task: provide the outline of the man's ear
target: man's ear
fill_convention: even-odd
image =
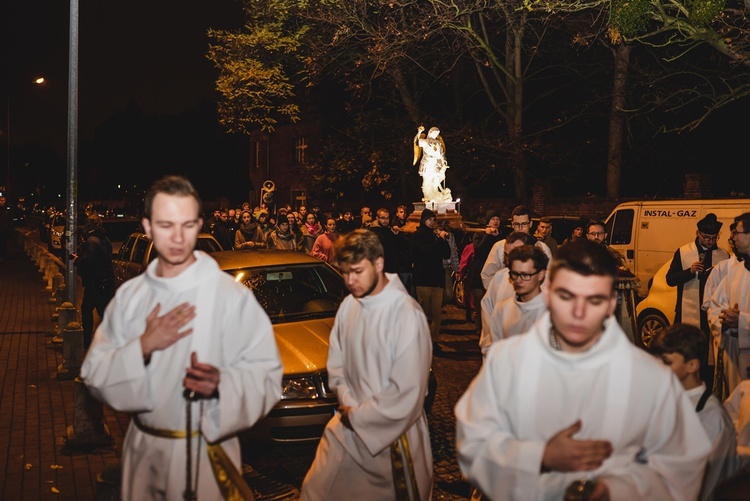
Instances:
[[[379,274],[383,272],[384,268],[384,257],[381,256],[376,258],[374,263],[376,271]]]
[[[700,369],[700,364],[699,359],[695,358],[686,362],[686,366],[688,370],[689,373],[692,374],[698,373]]]
[[[152,239],[151,232],[151,226],[149,218],[143,217],[141,223],[142,228],[144,229],[144,233],[146,234],[149,239]]]

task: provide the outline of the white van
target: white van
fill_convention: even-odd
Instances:
[[[697,222],[708,213],[714,213],[723,224],[717,243],[721,247],[729,251],[727,240],[729,236],[729,227],[735,217],[745,212],[750,212],[750,199],[730,198],[732,199],[692,199],[637,201],[623,203],[617,206],[606,219],[607,244],[621,252],[627,260],[629,268],[641,282],[637,294],[642,298],[647,295],[651,280],[657,272],[666,262],[670,261],[676,250],[696,237]]]

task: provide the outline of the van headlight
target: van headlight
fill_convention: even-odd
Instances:
[[[303,377],[283,378],[282,383],[282,392],[281,399],[283,400],[298,399],[318,399],[318,391],[315,379],[311,376]]]

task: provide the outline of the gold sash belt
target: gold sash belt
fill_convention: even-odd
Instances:
[[[390,447],[394,484],[396,491],[396,497],[397,501],[419,501],[419,494],[412,457],[410,452],[409,443],[406,434],[402,434],[397,440],[392,443]],[[406,465],[403,464],[405,459]]]
[[[255,501],[255,496],[220,444],[211,444],[207,442],[207,451],[214,476],[220,489],[223,498],[229,501]],[[141,422],[138,416],[134,415],[133,420],[137,428],[144,433],[161,438],[176,439],[182,439],[187,438],[187,433],[183,430],[165,430],[148,427]],[[191,437],[200,437],[200,432],[196,431],[191,433]]]

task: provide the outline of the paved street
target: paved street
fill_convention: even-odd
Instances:
[[[103,406],[101,418],[92,421],[76,399],[81,385],[60,371],[65,361],[62,343],[56,342],[52,318],[57,306],[37,263],[18,245],[12,245],[9,259],[0,264],[0,450],[6,453],[0,453],[0,499],[9,500],[117,500],[117,468],[124,434],[130,417]],[[440,341],[444,352],[435,356],[433,366],[438,382],[436,398],[429,416],[434,460],[435,479],[434,500],[468,499],[468,487],[461,479],[455,459],[453,407],[481,364],[474,327],[464,322],[464,310],[446,305]],[[296,499],[300,483],[312,460],[316,445],[270,447],[266,446],[244,447],[244,478],[257,490],[259,500]],[[90,439],[89,426],[95,429],[94,437],[108,442],[105,446]]]
[[[455,456],[455,421],[453,415],[453,407],[481,365],[481,357],[478,347],[478,338],[473,329],[473,324],[465,323],[464,310],[448,304],[444,309],[440,341],[443,352],[434,357],[433,368],[438,381],[436,398],[428,418],[430,427],[434,466],[434,500],[464,500],[469,498],[469,487],[461,478]],[[293,500],[299,497],[298,489],[314,457],[316,444],[299,444],[295,445],[244,447],[243,456],[247,467],[252,467],[254,473],[245,476],[249,484],[257,491],[276,495],[275,499]]]

